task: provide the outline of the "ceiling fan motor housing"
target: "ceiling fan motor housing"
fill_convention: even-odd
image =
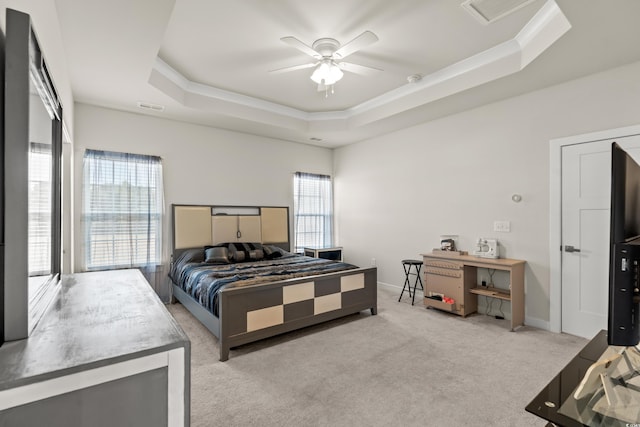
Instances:
[[[313,49],[325,58],[333,56],[336,51],[341,47],[340,43],[336,40],[332,38],[322,38],[315,41],[312,46]]]

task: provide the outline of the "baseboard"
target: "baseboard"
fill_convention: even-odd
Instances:
[[[380,285],[392,288],[399,289],[401,290],[402,288],[401,286],[390,284],[378,281],[378,285]]]
[[[550,322],[541,319],[529,317],[525,316],[525,322],[524,322],[526,326],[529,326],[550,331]]]

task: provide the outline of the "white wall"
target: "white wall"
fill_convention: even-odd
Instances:
[[[437,247],[440,234],[459,234],[461,249],[471,251],[476,237],[495,237],[499,239],[505,257],[526,260],[526,324],[549,328],[549,139],[630,125],[640,124],[640,62],[630,65],[475,109],[338,149],[334,152],[334,168],[338,239],[347,261],[367,267],[375,257],[378,267],[378,278],[381,282],[401,286],[404,278],[400,260],[414,258]],[[511,233],[493,232],[493,220],[510,220]],[[522,194],[523,201],[515,204],[511,199],[513,193]]]
[[[162,156],[163,162],[166,213],[165,230],[165,257],[170,253],[170,220],[172,203],[184,204],[256,205],[289,206],[293,210],[293,173],[297,171],[325,174],[332,174],[332,152],[328,149],[277,140],[153,117],[117,111],[83,104],[76,104],[75,113],[76,120],[74,154],[75,189],[74,193],[75,213],[74,225],[76,256],[76,271],[80,268],[81,229],[82,161],[85,148]]]

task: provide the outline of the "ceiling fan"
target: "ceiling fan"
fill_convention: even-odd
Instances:
[[[273,70],[270,72],[277,73],[288,72],[302,69],[315,68],[310,78],[318,85],[318,91],[325,91],[325,96],[328,96],[329,92],[333,93],[333,85],[343,77],[343,70],[357,74],[366,75],[381,71],[377,68],[341,61],[346,57],[371,44],[378,41],[378,37],[370,31],[365,31],[343,46],[336,40],[332,38],[322,38],[317,40],[310,46],[291,36],[280,38],[283,42],[314,58],[315,62]]]

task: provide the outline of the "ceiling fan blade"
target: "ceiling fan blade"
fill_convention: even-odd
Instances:
[[[295,48],[312,57],[317,59],[321,59],[323,55],[321,55],[309,46],[305,44],[296,38],[292,36],[289,36],[279,39],[283,42]]]
[[[342,70],[362,75],[373,75],[379,72],[381,72],[384,70],[373,67],[367,66],[346,62],[341,62],[337,64]]]
[[[282,73],[299,70],[304,69],[311,68],[317,65],[317,63],[307,63],[309,64],[304,64],[295,66],[291,66],[273,70],[268,71],[275,74]]]
[[[344,45],[340,48],[334,53],[334,57],[339,59],[344,58],[353,53],[377,41],[378,41],[378,37],[370,31],[366,31],[361,34],[349,42]]]

